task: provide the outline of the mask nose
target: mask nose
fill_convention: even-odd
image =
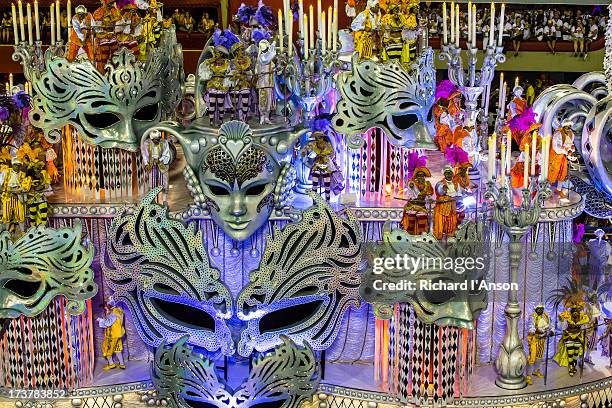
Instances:
[[[246,214],[246,206],[244,202],[244,198],[237,195],[233,195],[230,210],[230,214],[234,216],[239,217],[245,214]]]

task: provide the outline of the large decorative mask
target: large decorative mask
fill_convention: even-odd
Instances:
[[[114,298],[126,304],[130,310],[140,336],[146,344],[156,347],[164,341],[173,342],[188,334],[190,343],[214,351],[219,349],[226,354],[232,354],[234,346],[226,322],[233,313],[233,301],[228,289],[219,281],[219,271],[210,267],[200,231],[196,234],[192,226],[188,228],[179,222],[168,218],[167,209],[156,204],[153,199],[161,190],[157,187],[145,197],[137,211],[132,214],[124,214],[114,219],[108,238],[108,242],[102,266],[110,288],[114,290]]]
[[[419,319],[426,323],[434,323],[441,326],[454,326],[472,329],[475,320],[486,306],[487,292],[476,284],[472,289],[471,282],[482,282],[488,270],[488,257],[482,239],[481,226],[472,222],[465,222],[458,228],[457,237],[444,247],[432,234],[411,235],[398,228],[385,234],[384,245],[373,244],[368,252],[369,267],[362,279],[361,294],[366,301],[384,306],[402,302],[410,303]],[[439,259],[445,262],[449,259],[482,257],[482,267],[475,262],[461,273],[458,267],[446,270],[441,263],[421,264],[412,270],[385,268],[377,273],[373,270],[374,258],[394,258],[407,254],[411,257],[430,260]],[[382,290],[374,284],[376,280],[394,283],[408,281],[414,283],[412,288],[406,286],[406,290]],[[468,283],[468,289],[448,290],[430,289],[421,283],[448,284]]]
[[[100,73],[92,62],[88,60],[69,62],[64,58],[53,58],[48,60],[45,72],[33,81],[35,93],[30,119],[33,125],[43,129],[48,140],[59,142],[59,129],[66,125],[72,125],[86,142],[105,148],[119,148],[135,152],[140,145],[140,140],[144,131],[173,112],[180,98],[182,73],[182,56],[172,33],[166,33],[159,47],[150,52],[145,62],[136,61],[135,56],[125,48],[120,49],[106,66],[106,74]]]
[[[14,243],[6,231],[0,234],[0,319],[17,317],[23,315],[30,317],[38,314],[45,309],[53,298],[62,295],[68,300],[67,309],[72,314],[82,313],[85,308],[85,301],[96,295],[97,289],[91,264],[93,256],[93,247],[85,248],[81,245],[81,227],[78,222],[74,228],[53,229],[42,226],[32,227]]]
[[[315,206],[305,211],[301,223],[287,225],[282,231],[276,231],[273,238],[268,236],[265,252],[258,269],[251,273],[248,284],[239,294],[237,302],[237,316],[248,323],[241,335],[238,347],[239,355],[248,356],[254,350],[263,351],[281,343],[280,336],[285,335],[299,344],[305,341],[315,350],[323,350],[329,347],[337,336],[342,318],[349,307],[360,305],[359,288],[362,267],[361,228],[355,219],[349,213],[345,218],[337,215],[320,197],[314,196]]]
[[[607,197],[608,203],[612,202],[612,95],[609,95],[594,104],[585,120],[585,124],[582,131],[581,150],[587,168],[596,187]]]
[[[173,406],[180,408],[211,407],[222,408],[253,408],[257,407],[298,408],[314,394],[319,382],[316,360],[312,351],[308,346],[300,348],[286,338],[282,339],[282,344],[266,355],[254,360],[248,379],[234,392],[218,378],[214,363],[196,352],[186,344],[186,336],[172,346],[168,347],[164,343],[156,350],[152,373],[152,382],[159,391],[159,396],[169,398]]]
[[[433,61],[433,51],[430,49],[421,55],[418,63],[408,72],[397,60],[381,64],[370,60],[358,61],[354,58],[352,64],[352,72],[346,72],[340,75],[336,84],[343,98],[337,104],[337,112],[332,121],[333,126],[338,132],[352,136],[361,134],[372,128],[377,127],[384,130],[389,141],[394,145],[413,148],[435,149],[431,135],[433,124],[432,110],[436,85]]]
[[[283,126],[274,126],[252,130],[246,122],[232,121],[225,123],[217,130],[207,126],[208,119],[198,118],[187,129],[173,122],[162,123],[149,131],[164,131],[174,134],[182,146],[187,163],[184,172],[188,187],[198,206],[208,207],[212,218],[233,240],[242,241],[248,238],[267,221],[273,209],[282,210],[286,203],[295,180],[295,169],[288,161],[291,156],[295,142],[305,131],[293,132]]]

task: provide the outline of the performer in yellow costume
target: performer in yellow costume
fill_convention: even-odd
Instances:
[[[379,29],[381,17],[380,18],[378,0],[368,0],[365,10],[358,14],[352,22],[351,25],[351,30],[355,32],[354,40],[355,46],[355,51],[359,53],[359,60],[374,58],[375,36],[375,32]]]
[[[549,336],[550,320],[549,316],[544,310],[544,305],[540,304],[535,307],[535,311],[530,316],[527,340],[529,347],[529,354],[528,363],[532,369],[531,376],[542,378],[544,377],[540,370],[546,347],[546,341],[548,334]],[[528,376],[528,382],[532,379]]]
[[[553,135],[550,147],[550,153],[548,173],[548,180],[551,186],[556,185],[555,191],[563,198],[567,195],[562,190],[562,182],[567,179],[568,169],[568,156],[575,150],[574,143],[574,134],[572,130],[573,122],[569,120],[562,121],[562,127],[558,129]]]
[[[406,25],[406,18],[400,11],[400,6],[396,4],[389,4],[388,11],[381,19],[381,24],[383,28],[383,32],[381,58],[383,61],[392,60],[401,60],[399,61],[406,64],[410,61],[409,49],[404,47],[404,42],[402,36],[402,31]]]
[[[125,334],[124,321],[124,312],[122,308],[118,306],[112,299],[108,299],[104,306],[105,318],[97,318],[99,326],[104,329],[104,338],[102,346],[102,350],[103,356],[107,359],[108,363],[103,369],[106,371],[118,367],[121,369],[125,369],[124,359],[122,354],[123,348],[123,343],[122,339]],[[113,354],[117,360],[117,365],[113,359]]]
[[[17,152],[17,159],[23,164],[22,169],[24,175],[21,179],[21,186],[27,197],[27,206],[29,218],[34,225],[46,225],[48,217],[48,205],[45,193],[49,188],[51,180],[46,168],[45,153],[40,142],[37,138],[41,134],[37,132],[28,133],[28,141],[20,146]]]
[[[429,232],[429,222],[428,211],[426,207],[426,202],[433,194],[433,187],[431,183],[424,178],[431,177],[431,171],[426,167],[417,167],[414,171],[413,177],[410,181],[407,189],[408,191],[409,200],[404,207],[403,212],[403,216],[400,224],[404,230],[413,235],[417,235]]]
[[[25,174],[21,169],[21,162],[16,158],[12,158],[10,166],[4,164],[0,170],[0,180],[2,187],[2,216],[0,222],[5,225],[10,233],[16,233],[17,227],[25,221],[25,191],[22,185],[25,178]]]
[[[560,339],[558,345],[558,350],[553,359],[561,366],[567,366],[570,377],[577,373],[577,364],[578,358],[582,355],[585,342],[584,330],[590,320],[587,314],[583,312],[585,302],[582,300],[579,301],[572,301],[564,302],[564,306],[570,309],[564,311],[559,314],[559,321],[565,322],[566,326]]]

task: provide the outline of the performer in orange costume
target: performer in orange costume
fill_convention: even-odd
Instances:
[[[450,126],[450,115],[446,112],[442,112],[439,120],[439,124],[436,128],[436,134],[434,138],[434,141],[438,146],[441,152],[444,153],[446,152],[446,147],[454,143],[454,138],[453,133]]]
[[[529,143],[529,148],[530,160],[534,160],[531,156],[531,144],[534,140],[527,133],[521,140],[520,149],[521,153],[519,157],[512,168],[510,172],[511,176],[511,184],[513,188],[523,188],[524,184],[524,153]],[[540,162],[541,138],[536,135],[536,151],[538,152],[536,158],[536,163]],[[539,166],[540,165],[536,164],[536,175],[539,174]]]
[[[436,196],[436,204],[434,208],[434,220],[433,233],[436,238],[440,240],[445,235],[453,237],[456,231],[458,222],[457,207],[457,198],[461,196],[463,188],[453,180],[454,176],[454,171],[450,166],[446,166],[444,170],[444,178],[437,183],[435,188]]]
[[[404,207],[403,217],[400,224],[404,230],[414,235],[418,235],[429,231],[429,224],[428,211],[426,207],[426,200],[433,195],[433,188],[430,182],[425,179],[425,177],[430,177],[432,172],[426,167],[417,167],[414,171],[413,177],[409,183],[408,189],[411,194],[410,199]],[[419,220],[424,220],[420,224]]]
[[[563,199],[567,195],[561,190],[561,183],[567,179],[568,157],[575,149],[574,144],[574,134],[572,130],[573,122],[570,120],[564,120],[561,126],[553,135],[549,153],[550,153],[548,173],[548,180],[551,186],[556,184],[556,188],[555,190]]]
[[[454,93],[449,96],[448,112],[451,116],[453,120],[457,123],[463,113],[461,106],[461,94],[459,91],[455,91]]]
[[[86,54],[89,60],[93,60],[93,18],[90,12],[88,14],[86,7],[82,5],[78,5],[75,10],[75,14],[72,18],[72,29],[70,33],[69,43],[69,47],[67,55],[67,60],[72,61],[81,53]]]

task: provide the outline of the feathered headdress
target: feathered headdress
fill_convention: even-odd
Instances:
[[[536,124],[536,114],[531,107],[530,107],[520,114],[513,117],[508,123],[510,130],[514,133],[518,132],[522,132],[530,130],[532,126]]]
[[[255,14],[256,12],[256,8],[252,6],[242,3],[239,8],[235,16],[235,19],[241,22],[241,23],[248,24],[250,23],[251,19]]]
[[[439,100],[440,98],[447,99],[454,93],[458,90],[457,86],[449,80],[443,80],[437,85],[435,95],[435,101]]]
[[[408,179],[412,179],[415,170],[420,167],[425,167],[427,163],[427,156],[423,155],[419,155],[419,153],[415,150],[410,150],[407,155],[407,160],[408,166],[406,175]]]
[[[460,147],[456,145],[451,145],[446,148],[445,156],[448,161],[453,165],[451,166],[456,166],[462,163],[468,162],[469,158],[467,153]]]
[[[213,35],[213,43],[215,47],[220,46],[224,47],[225,49],[230,50],[234,44],[240,41],[240,38],[234,34],[228,29],[222,31],[218,28]]]
[[[251,37],[252,41],[256,44],[263,40],[268,40],[271,38],[271,34],[269,30],[265,29],[255,28],[252,32]]]
[[[570,309],[575,308],[582,308],[586,305],[585,298],[586,294],[575,280],[568,279],[566,285],[561,286],[561,288],[554,290],[548,300],[553,303],[554,307],[557,308],[561,303],[566,308]]]
[[[258,7],[256,12],[255,17],[259,25],[263,27],[268,27],[272,25],[274,18],[272,11],[270,7],[265,5],[262,0],[259,0]]]

